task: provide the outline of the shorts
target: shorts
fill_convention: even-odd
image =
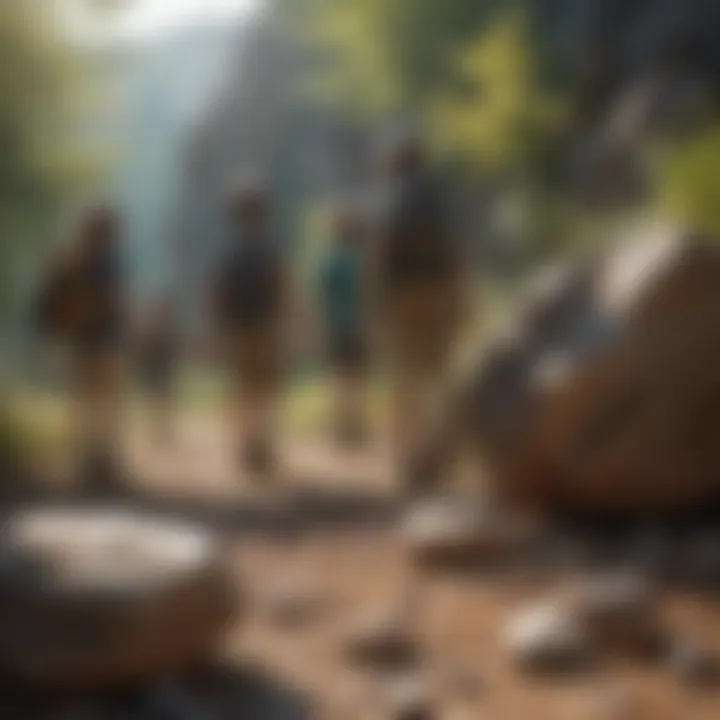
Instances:
[[[430,282],[407,282],[394,289],[387,297],[384,319],[385,344],[391,361],[399,372],[418,372],[432,375],[440,372],[448,360],[458,333],[460,322],[461,295],[459,287],[452,281],[434,281]]]
[[[230,364],[236,381],[243,392],[266,394],[274,392],[281,384],[283,360],[283,345],[280,328],[276,322],[242,328],[237,331],[231,341],[230,354]]]

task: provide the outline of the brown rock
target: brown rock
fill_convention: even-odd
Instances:
[[[679,233],[661,228],[592,260],[560,270],[532,296],[513,333],[491,350],[469,387],[463,387],[456,401],[465,406],[465,423],[474,428],[483,457],[505,491],[535,503],[595,512],[644,513],[671,510],[703,501],[720,490],[720,455],[715,442],[720,426],[720,247],[688,241]]]

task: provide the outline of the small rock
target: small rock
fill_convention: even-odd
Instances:
[[[420,658],[420,652],[418,644],[413,634],[400,619],[394,616],[371,619],[361,624],[350,636],[347,643],[347,651],[353,661],[361,665],[383,669],[405,669],[418,665]]]
[[[516,663],[525,670],[531,672],[573,671],[585,666],[591,656],[589,643],[584,631],[569,608],[564,603],[557,601],[548,601],[522,611],[512,618],[505,631],[505,643]]]
[[[434,720],[438,717],[435,711],[433,702],[427,690],[427,683],[424,678],[418,675],[414,675],[394,680],[386,689],[387,698],[391,711],[389,716],[395,720]]]
[[[403,529],[405,541],[419,562],[424,565],[438,566],[449,565],[459,562],[487,562],[494,563],[506,559],[510,553],[518,549],[523,539],[522,529],[500,513],[494,513],[471,502],[445,501],[434,500],[416,507],[407,517]]]
[[[662,634],[658,617],[655,592],[646,578],[636,572],[609,572],[586,579],[580,589],[576,612],[581,623],[590,637],[600,643],[647,656],[658,654],[662,646]]]
[[[712,651],[700,645],[689,642],[681,642],[674,647],[670,656],[670,664],[673,670],[680,680],[689,686],[717,686],[720,682],[720,656]]]

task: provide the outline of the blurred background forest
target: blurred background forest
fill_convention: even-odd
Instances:
[[[718,121],[720,78],[720,5],[712,0],[307,0],[235,0],[236,12],[203,16],[148,33],[116,32],[144,0],[16,0],[0,5],[0,238],[0,284],[5,368],[14,362],[32,280],[60,236],[67,211],[88,193],[118,195],[125,217],[130,266],[138,303],[161,289],[174,288],[188,318],[197,321],[203,279],[221,240],[220,200],[239,167],[251,164],[268,169],[285,238],[296,255],[299,273],[311,268],[323,235],[323,210],[329,198],[360,187],[367,174],[368,149],[380,126],[390,120],[408,122],[421,130],[457,188],[458,205],[481,272],[507,288],[538,263],[569,248],[592,246],[605,228],[640,212],[667,216],[703,230],[720,231],[720,125]]]

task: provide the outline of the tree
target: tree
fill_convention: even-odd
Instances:
[[[716,234],[720,233],[720,171],[716,160],[720,155],[720,126],[714,125],[695,137],[665,151],[664,158],[660,164],[658,200],[662,210],[673,218],[696,230]]]
[[[45,237],[62,204],[70,197],[94,183],[105,168],[105,160],[86,141],[91,125],[92,110],[99,100],[97,85],[93,82],[87,57],[70,46],[49,0],[24,0],[20,2],[0,3],[0,155],[3,159],[0,171],[0,286],[0,312],[6,309],[13,289],[12,281],[18,277],[17,267],[25,252],[34,247]]]

